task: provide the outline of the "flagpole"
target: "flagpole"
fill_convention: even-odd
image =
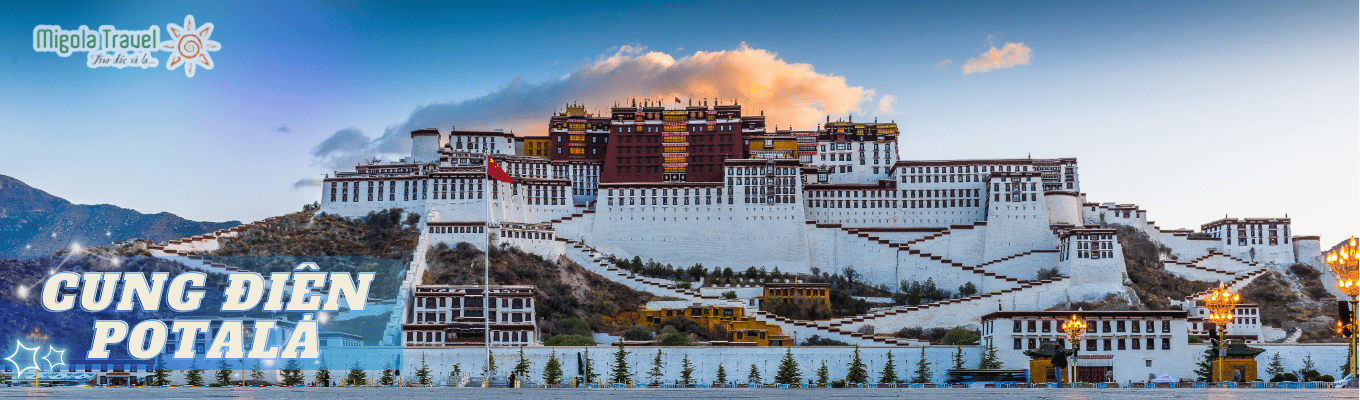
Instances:
[[[491,359],[490,346],[491,334],[489,326],[490,311],[489,258],[489,254],[492,245],[491,238],[492,215],[493,211],[491,204],[492,196],[486,196],[487,212],[486,225],[486,251],[484,251],[484,299],[483,303],[484,325],[484,338],[486,362],[484,382],[484,387],[489,389],[489,383],[491,376]],[[498,190],[500,181],[491,179],[490,172],[492,160],[488,153],[485,164],[485,168],[488,184],[494,181]],[[495,191],[499,196],[499,190]]]

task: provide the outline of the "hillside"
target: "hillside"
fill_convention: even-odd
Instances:
[[[613,330],[599,318],[606,315],[613,316],[622,311],[635,310],[653,297],[650,293],[636,291],[585,270],[575,263],[564,258],[557,263],[509,246],[502,248],[493,248],[489,256],[491,261],[490,279],[492,284],[533,285],[538,288],[535,298],[536,312],[544,337],[555,335],[557,322],[569,317],[576,317],[589,322],[596,332]],[[483,280],[483,252],[464,242],[452,247],[441,244],[430,249],[427,254],[428,270],[422,279],[424,284],[481,284]]]
[[[72,243],[87,245],[99,245],[131,239],[145,239],[157,242],[193,236],[238,225],[238,221],[216,222],[204,222],[187,220],[171,213],[143,214],[133,210],[110,205],[78,205],[30,186],[20,180],[0,174],[0,258],[28,257],[43,256],[68,247]]]

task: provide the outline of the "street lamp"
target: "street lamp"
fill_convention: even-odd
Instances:
[[[1218,362],[1214,372],[1214,381],[1218,381],[1222,376],[1221,370],[1227,347],[1225,341],[1228,325],[1233,319],[1233,311],[1240,300],[1240,295],[1230,292],[1221,282],[1219,287],[1204,295],[1203,300],[1209,310],[1208,320],[1215,324],[1219,334],[1218,347]]]
[[[1081,339],[1088,326],[1086,322],[1074,313],[1061,327],[1068,336],[1074,351],[1072,363],[1069,366],[1069,385],[1075,384],[1075,378],[1076,356]]]
[[[1357,276],[1357,261],[1360,261],[1357,252],[1360,248],[1357,244],[1357,239],[1353,236],[1349,241],[1344,243],[1336,249],[1327,253],[1325,259],[1332,270],[1338,276],[1337,285],[1341,292],[1351,297],[1350,304],[1351,313],[1349,321],[1338,321],[1338,328],[1350,330],[1348,359],[1349,371],[1346,371],[1348,375],[1353,375],[1357,372],[1356,357],[1357,340],[1356,329],[1358,324],[1356,318],[1357,295],[1360,294],[1360,280]]]

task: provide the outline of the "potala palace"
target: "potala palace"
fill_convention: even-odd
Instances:
[[[1200,231],[1159,229],[1136,205],[1091,202],[1081,190],[1077,159],[899,160],[897,124],[832,119],[810,131],[766,130],[765,117],[742,115],[738,104],[671,106],[634,100],[632,106],[614,106],[609,116],[587,114],[583,105],[569,105],[549,118],[549,136],[519,137],[507,132],[422,129],[411,132],[412,154],[395,162],[369,162],[325,178],[321,198],[322,212],[354,217],[392,207],[423,215],[421,242],[408,277],[422,276],[425,250],[439,243],[485,245],[487,238],[553,259],[565,256],[598,273],[635,288],[699,303],[721,303],[715,290],[677,288],[673,282],[627,275],[601,260],[607,256],[648,259],[681,266],[778,268],[793,273],[854,269],[873,285],[930,279],[947,289],[972,282],[980,289],[978,295],[917,307],[897,307],[837,321],[795,321],[763,315],[793,335],[820,334],[850,341],[893,341],[853,333],[863,323],[881,328],[979,326],[981,316],[995,311],[1034,311],[1071,301],[1101,300],[1112,294],[1129,298],[1124,258],[1113,224],[1128,225],[1172,249],[1164,269],[1193,280],[1229,282],[1238,289],[1263,271],[1302,261],[1320,268],[1318,237],[1293,235],[1288,218],[1219,219],[1203,225]],[[489,156],[515,179],[511,185],[488,179],[484,164]],[[1056,267],[1059,277],[1037,281],[1038,271]]]

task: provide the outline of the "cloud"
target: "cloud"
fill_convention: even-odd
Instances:
[[[890,114],[894,113],[893,103],[895,102],[896,98],[892,95],[884,95],[879,99],[877,111],[880,114]]]
[[[446,131],[456,125],[458,129],[505,129],[521,135],[546,135],[546,125],[551,113],[569,102],[583,102],[589,112],[607,113],[615,103],[629,105],[631,99],[665,99],[670,105],[673,98],[692,99],[697,104],[706,98],[712,105],[715,98],[728,105],[736,98],[746,114],[755,115],[763,111],[772,125],[791,125],[797,129],[812,129],[827,116],[862,112],[861,105],[872,105],[877,96],[873,90],[848,85],[843,77],[818,72],[809,64],[786,62],[770,51],[752,48],[743,43],[735,49],[711,52],[698,51],[678,59],[666,53],[651,51],[640,45],[622,45],[611,55],[603,55],[560,78],[534,84],[517,77],[490,93],[472,99],[418,106],[403,122],[387,127],[381,135],[371,140],[355,128],[338,131],[313,149],[316,163],[336,169],[351,169],[355,161],[376,155],[392,158],[408,155],[410,147],[409,131],[431,126]]]
[[[936,68],[942,68],[948,66],[952,64],[952,59],[948,59],[938,62]]]
[[[277,128],[277,132],[282,133],[290,133],[291,129],[287,126],[281,126]]]
[[[1006,43],[1001,50],[997,50],[994,46],[987,52],[980,54],[978,58],[969,59],[962,67],[964,75],[998,69],[1010,68],[1019,65],[1028,65],[1033,51],[1022,43]]]
[[[313,187],[317,187],[321,186],[321,180],[312,178],[304,178],[294,183],[293,187],[295,190],[304,188]]]

